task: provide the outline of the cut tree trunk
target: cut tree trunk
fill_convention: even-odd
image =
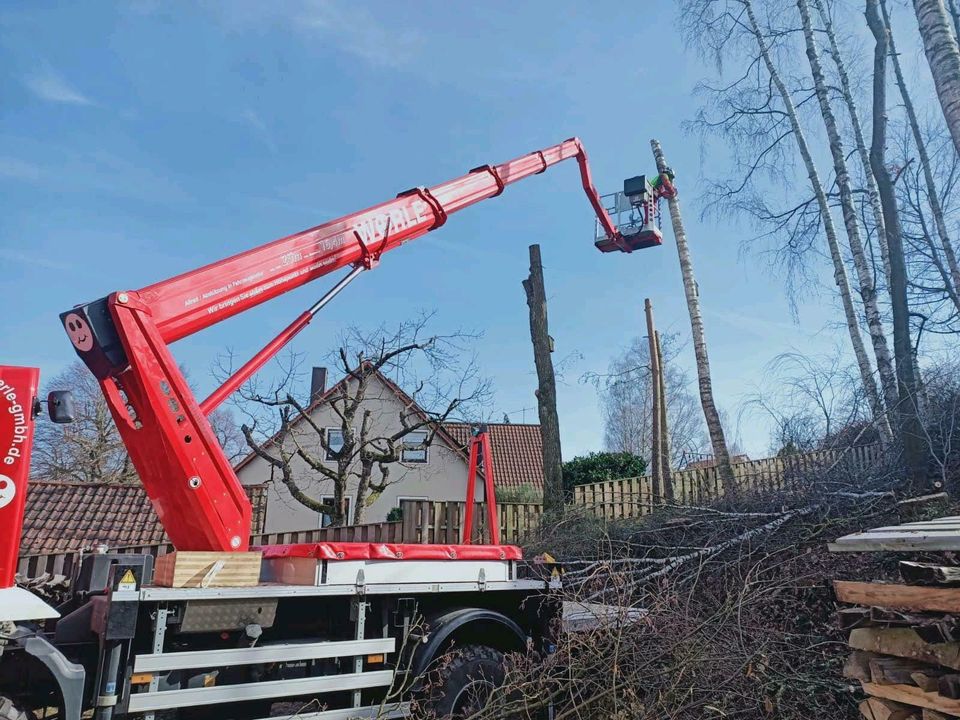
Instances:
[[[552,343],[548,330],[547,305],[540,248],[537,244],[529,246],[530,267],[529,276],[522,284],[525,291],[528,305],[531,337],[538,380],[537,398],[542,437],[542,449],[544,473],[544,512],[557,516],[562,515],[564,507],[564,491],[562,475],[562,462],[555,375],[551,357]]]
[[[866,0],[867,22],[875,38],[873,92],[873,129],[870,158],[880,194],[891,264],[891,280],[889,290],[893,319],[894,347],[898,386],[897,418],[910,489],[914,494],[922,491],[927,483],[927,453],[924,448],[924,436],[919,414],[920,397],[910,334],[907,289],[908,282],[897,202],[892,179],[885,162],[886,124],[886,59],[889,51],[887,29],[881,18],[877,0]]]
[[[663,401],[660,386],[660,368],[656,345],[655,326],[651,301],[647,298],[644,302],[644,306],[647,332],[650,364],[651,414],[651,447],[650,470],[652,502],[657,503],[661,502],[664,483],[661,458],[662,452],[661,405]]]
[[[833,162],[842,214],[866,319],[882,387],[885,405],[888,410],[897,405],[897,386],[893,363],[878,304],[874,278],[862,241],[858,216],[842,138],[830,101],[828,86],[822,68],[819,51],[814,34],[807,0],[796,0],[802,24],[807,56]]]
[[[874,377],[872,367],[864,346],[857,315],[853,303],[845,266],[827,197],[792,98],[771,57],[770,52],[755,16],[751,0],[742,0],[747,16],[750,30],[756,41],[766,68],[780,96],[818,204],[834,271],[834,278],[840,297],[846,324],[865,394],[871,410],[871,414],[878,429],[882,443],[889,444],[892,434]]]
[[[691,326],[698,378],[699,393],[716,465],[725,494],[733,496],[738,492],[719,412],[714,400],[705,332],[700,306],[698,289],[681,214],[678,197],[675,193],[668,201],[678,254]],[[658,140],[650,140],[659,173],[665,173],[668,167]]]
[[[660,441],[663,495],[667,501],[672,501],[674,497],[671,464],[671,452],[667,406],[666,400],[667,396],[665,381],[666,375],[659,332],[655,331],[657,358],[659,373],[659,394],[661,398],[660,413],[660,427],[661,437]]]
[[[913,0],[914,7],[925,52],[945,119],[956,149],[960,154],[960,48],[958,42],[951,29],[950,22],[943,0]]]

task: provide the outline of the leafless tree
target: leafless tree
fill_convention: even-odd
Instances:
[[[885,442],[891,437],[886,411],[861,334],[861,318],[850,290],[844,251],[835,226],[829,190],[815,162],[816,150],[810,143],[800,111],[817,96],[801,82],[799,89],[790,87],[781,69],[800,49],[790,42],[791,31],[769,28],[760,22],[753,0],[684,0],[681,6],[682,27],[688,40],[719,65],[733,57],[743,63],[729,82],[702,85],[700,90],[708,96],[708,106],[690,126],[707,136],[720,135],[734,153],[736,180],[716,182],[709,194],[710,208],[717,212],[729,213],[731,209],[747,214],[762,228],[765,236],[778,239],[777,255],[794,272],[802,272],[807,257],[814,255],[817,226],[822,227],[847,330],[864,390]],[[771,207],[766,197],[770,190],[761,180],[777,183],[796,197],[792,165],[795,157],[787,145],[793,139],[813,196],[802,195],[785,209]]]
[[[119,434],[97,380],[80,360],[76,360],[46,383],[47,390],[70,390],[75,402],[75,421],[69,424],[37,423],[33,449],[32,474],[36,479],[90,483],[137,483],[138,477]],[[243,456],[243,440],[229,410],[221,408],[208,419],[229,460],[236,460]]]
[[[901,443],[903,447],[909,483],[915,491],[920,491],[926,481],[927,473],[925,453],[922,443],[922,428],[919,405],[920,394],[910,329],[906,267],[897,200],[891,175],[885,160],[887,115],[886,92],[887,81],[888,29],[880,14],[878,0],[866,0],[867,21],[875,39],[873,82],[873,126],[870,157],[872,169],[878,185],[885,223],[885,233],[890,256],[891,278],[889,291],[893,318],[894,352],[896,360],[899,402],[897,412]]]
[[[71,390],[75,405],[75,419],[73,423],[58,425],[48,422],[37,423],[33,449],[32,474],[36,479],[93,483],[115,482],[122,483],[135,483],[138,478],[117,430],[107,404],[96,379],[82,362],[76,360],[46,384],[48,389]]]
[[[604,445],[608,451],[630,453],[648,459],[651,455],[652,404],[650,374],[649,343],[638,336],[612,360],[605,374],[588,374],[584,379],[593,383],[598,391],[604,417]],[[681,368],[678,358],[683,348],[676,334],[661,335],[665,373],[664,380],[672,465],[676,466],[685,454],[701,454],[708,446],[702,413],[696,398],[691,391],[689,374]]]
[[[877,429],[868,423],[868,409],[856,370],[845,361],[843,351],[838,347],[830,354],[816,355],[795,351],[780,354],[769,363],[763,374],[765,382],[747,398],[741,413],[752,416],[759,411],[772,426],[772,452],[805,452],[832,447],[837,438],[849,439],[845,430],[856,427],[862,442],[875,442],[878,437]]]
[[[925,230],[924,234],[931,254],[931,261],[938,267],[945,290],[959,312],[960,310],[960,266],[946,224],[945,213],[935,178],[935,172],[912,100],[902,71],[898,54],[895,47],[891,24],[885,3],[881,3],[880,7],[884,24],[887,29],[888,50],[896,81],[912,135],[919,162],[919,170],[922,175],[926,193],[926,198],[940,247],[934,246],[932,234]],[[940,261],[941,251],[946,261],[946,268]]]
[[[297,390],[297,359],[289,356],[279,377],[269,384],[255,381],[242,388],[237,406],[246,418],[241,430],[251,450],[270,465],[295,500],[311,510],[329,515],[334,526],[346,523],[348,497],[353,498],[354,522],[361,522],[368,502],[392,484],[400,481],[409,465],[404,460],[404,451],[425,450],[432,445],[443,421],[478,419],[490,393],[490,383],[480,376],[473,357],[465,360],[467,345],[478,336],[461,331],[445,335],[431,334],[427,331],[431,315],[425,314],[394,327],[382,326],[371,332],[352,327],[341,339],[341,346],[330,358],[345,376],[321,398],[334,412],[339,424],[338,443],[332,443],[325,428],[313,418],[311,406]],[[303,488],[301,465],[310,477],[331,481],[333,501],[326,503]]]
[[[960,154],[960,47],[943,0],[912,0],[918,21],[919,30],[942,110],[956,149]]]
[[[825,76],[820,57],[820,52],[807,0],[797,0],[802,27],[806,53],[833,163],[836,184],[850,251],[857,277],[860,299],[865,311],[865,319],[872,343],[885,404],[888,409],[897,403],[897,387],[893,364],[881,316],[872,269],[863,244],[859,217],[854,200],[854,189],[847,163],[847,155],[840,129],[831,104],[831,89]],[[835,61],[842,66],[842,58],[835,54]]]

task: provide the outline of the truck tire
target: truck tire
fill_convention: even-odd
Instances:
[[[36,720],[36,716],[21,707],[11,699],[5,696],[0,695],[0,720]]]
[[[482,645],[468,645],[447,653],[437,661],[438,667],[429,675],[428,696],[425,703],[430,717],[458,720],[469,717],[484,707],[493,690],[503,684],[505,678],[504,655],[500,651]]]

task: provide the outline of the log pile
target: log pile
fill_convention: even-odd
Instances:
[[[903,561],[898,564],[903,583],[834,581],[837,599],[846,605],[837,612],[841,628],[849,632],[848,644],[852,651],[846,660],[843,671],[845,677],[859,682],[866,697],[858,706],[862,716],[868,720],[933,720],[960,717],[960,568],[933,564]]]

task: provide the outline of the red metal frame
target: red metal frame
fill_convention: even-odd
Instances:
[[[592,183],[587,156],[578,138],[493,166],[482,166],[463,176],[430,188],[416,188],[380,204],[135,291],[116,292],[106,297],[107,319],[101,302],[73,309],[61,317],[78,354],[97,375],[113,416],[140,477],[173,544],[180,550],[246,550],[251,516],[250,503],[205,416],[305,327],[324,299],[293,322],[202,404],[198,403],[167,345],[341,268],[368,269],[376,265],[383,254],[444,224],[451,214],[501,193],[507,186],[573,157],[578,161],[583,189],[612,242],[622,242]],[[492,463],[485,459],[486,479],[492,475]]]
[[[34,424],[34,417],[39,379],[39,370],[35,368],[0,366],[0,589],[12,587],[15,581],[27,489]]]
[[[466,492],[462,543],[468,545],[472,543],[474,506],[477,476],[481,469],[481,460],[484,481],[485,503],[487,514],[487,524],[491,545],[500,545],[499,526],[494,481],[494,469],[488,428],[484,425],[471,437],[467,486]]]

